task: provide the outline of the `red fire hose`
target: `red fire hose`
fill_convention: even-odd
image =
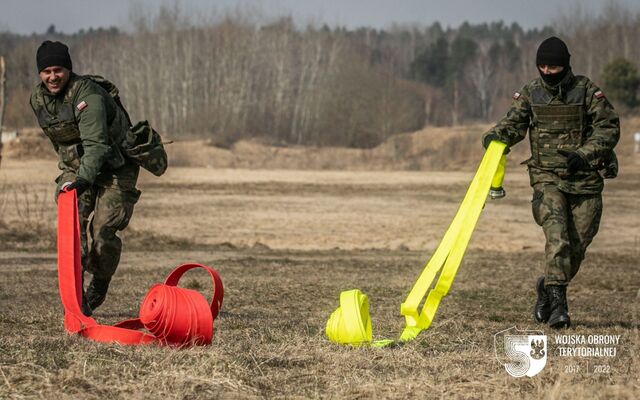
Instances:
[[[83,315],[81,311],[82,291],[82,270],[80,258],[80,241],[76,191],[61,192],[58,198],[58,269],[59,291],[64,310],[64,327],[67,332],[77,334],[99,342],[114,342],[127,345],[150,343],[175,346],[203,345],[210,344],[213,336],[213,321],[217,316],[223,300],[223,284],[217,272],[212,268],[198,264],[184,264],[173,270],[163,283],[152,286],[141,304],[139,318],[123,321],[111,326],[98,324],[93,318]],[[210,304],[198,291],[177,287],[180,278],[187,270],[201,268],[208,272],[212,280],[214,290]],[[144,327],[149,333],[141,331]]]

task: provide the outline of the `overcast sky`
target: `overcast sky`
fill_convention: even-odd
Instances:
[[[427,25],[439,20],[444,26],[455,27],[465,21],[476,23],[502,20],[509,24],[516,21],[525,28],[540,27],[551,22],[559,12],[565,14],[574,9],[577,3],[590,12],[597,13],[609,0],[450,0],[177,0],[182,8],[188,12],[211,16],[216,11],[247,7],[260,10],[266,17],[291,14],[297,23],[303,25],[310,21],[346,26],[350,28],[365,26],[380,28],[388,27],[394,23],[406,24],[415,23]],[[0,30],[26,34],[34,32],[42,33],[52,24],[60,31],[67,33],[75,32],[82,28],[115,26],[126,27],[131,7],[135,4],[154,11],[161,4],[172,4],[176,1],[138,0],[134,1],[116,0],[0,0]],[[636,10],[640,9],[640,0],[615,0]]]

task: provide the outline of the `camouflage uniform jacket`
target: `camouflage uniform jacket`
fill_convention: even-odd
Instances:
[[[613,107],[596,85],[586,77],[573,75],[570,70],[561,83],[554,87],[550,87],[540,78],[535,79],[514,94],[511,108],[503,119],[484,135],[494,133],[510,147],[524,139],[528,131],[531,147],[532,157],[524,162],[528,165],[531,185],[551,183],[557,186],[562,192],[576,194],[594,194],[601,193],[604,187],[603,176],[597,171],[614,162],[617,173],[617,163],[613,149],[619,140],[620,132],[619,118]],[[576,151],[591,167],[572,175],[568,174],[566,167],[566,157],[557,151]]]
[[[116,103],[113,97],[97,83],[88,78],[72,73],[65,89],[57,95],[50,94],[42,82],[37,84],[32,92],[30,103],[41,127],[52,143],[59,156],[59,168],[64,171],[72,171],[82,178],[93,183],[102,175],[107,176],[113,171],[123,166],[126,162],[119,145],[125,136],[129,126],[126,114]]]

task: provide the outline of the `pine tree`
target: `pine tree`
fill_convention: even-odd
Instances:
[[[613,61],[604,67],[603,74],[604,86],[609,97],[613,100],[619,101],[629,107],[634,107],[639,104],[637,96],[640,85],[640,76],[636,67],[626,59],[621,58]]]

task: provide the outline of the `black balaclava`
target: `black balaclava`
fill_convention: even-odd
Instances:
[[[68,47],[64,44],[58,41],[54,42],[47,40],[41,44],[37,51],[36,57],[38,72],[40,72],[48,67],[55,66],[59,66],[67,68],[68,70],[72,70],[72,62],[69,54]]]
[[[538,48],[536,56],[536,65],[561,66],[565,68],[560,72],[555,74],[544,75],[538,68],[538,71],[545,82],[551,86],[555,86],[560,83],[571,69],[570,64],[570,55],[566,44],[559,38],[552,36],[542,42]]]

